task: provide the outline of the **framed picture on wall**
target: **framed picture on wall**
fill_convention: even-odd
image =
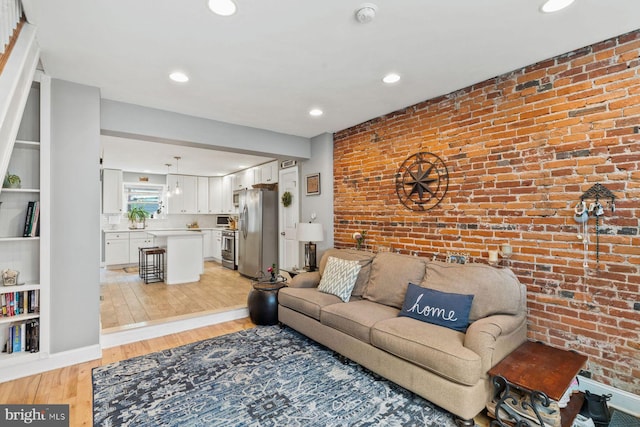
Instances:
[[[306,196],[315,195],[320,195],[320,173],[306,175]]]
[[[468,262],[469,257],[469,253],[463,252],[448,252],[447,255],[446,262],[450,263],[465,264]]]

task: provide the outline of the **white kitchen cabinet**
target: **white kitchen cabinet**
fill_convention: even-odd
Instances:
[[[149,235],[145,232],[129,232],[129,250],[128,248],[129,255],[128,263],[138,263],[139,259],[139,249],[145,247],[153,247],[153,237]]]
[[[102,195],[103,201],[103,214],[123,214],[123,174],[122,170],[108,169],[103,169]]]
[[[173,193],[168,201],[168,210],[169,214],[197,214],[198,190],[197,192],[198,181],[196,176],[182,175],[177,175],[169,174],[167,177],[167,183],[171,186]],[[180,188],[180,194],[175,194],[176,186]]]
[[[213,256],[213,243],[212,230],[202,230],[203,238],[203,257],[207,259],[212,258]]]
[[[122,264],[127,264],[130,262],[129,253],[129,232],[120,232],[118,233],[105,233],[105,264],[108,266]]]
[[[222,182],[222,213],[228,214],[237,212],[233,204],[233,195],[235,179],[235,175],[231,174],[223,177]]]
[[[212,253],[211,257],[216,261],[221,262],[222,258],[221,248],[222,246],[222,230],[212,230]]]
[[[182,193],[183,199],[183,213],[197,213],[198,201],[198,180],[196,176],[192,176],[184,175],[180,183],[183,189]]]
[[[260,180],[259,175],[259,168],[251,168],[236,172],[235,177],[234,189],[236,190],[249,189],[253,188],[253,185],[259,183]]]
[[[235,191],[240,190],[244,188],[244,174],[238,172],[231,175],[235,178],[233,178],[233,190]]]
[[[259,166],[260,170],[260,183],[267,184],[273,184],[278,182],[278,161],[274,161]]]
[[[209,214],[209,177],[197,177],[197,214]]]
[[[208,185],[209,195],[209,200],[208,205],[210,214],[224,213],[222,205],[222,177],[210,177]]]

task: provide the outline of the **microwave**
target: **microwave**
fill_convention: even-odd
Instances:
[[[229,216],[217,216],[216,221],[216,225],[219,226],[228,227],[229,225]]]

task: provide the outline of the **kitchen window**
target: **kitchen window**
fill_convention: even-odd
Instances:
[[[126,204],[126,209],[127,213],[132,207],[141,207],[148,212],[151,217],[155,217],[161,206],[163,194],[164,186],[150,184],[146,185],[138,184],[125,184],[124,188]]]

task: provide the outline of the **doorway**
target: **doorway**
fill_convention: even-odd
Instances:
[[[279,197],[281,201],[285,192],[288,192],[292,195],[290,204],[286,208],[283,203],[279,203],[279,227],[280,231],[279,242],[279,260],[281,268],[288,270],[295,270],[302,267],[300,264],[300,256],[299,243],[296,237],[296,225],[299,221],[300,203],[299,201],[301,192],[299,187],[298,166],[280,170],[279,177]]]
[[[116,214],[101,214],[101,230],[119,230],[128,231],[128,222],[124,213],[131,204],[144,207],[149,206],[148,213],[158,213],[147,220],[147,227],[157,229],[184,229],[186,224],[198,224],[201,229],[221,228],[217,221],[219,216],[233,216],[232,212],[222,213],[220,207],[212,212],[200,210],[200,202],[205,205],[213,196],[206,197],[213,189],[198,194],[198,213],[184,214],[169,212],[168,196],[174,198],[178,187],[173,179],[169,185],[165,176],[216,177],[220,173],[229,174],[250,166],[272,161],[272,157],[239,153],[219,152],[212,149],[102,135],[102,168],[123,171],[120,186],[123,190],[119,204],[124,207]],[[100,314],[103,333],[115,332],[124,328],[128,329],[171,321],[177,318],[206,316],[213,313],[245,308],[251,283],[235,271],[222,267],[221,262],[207,261],[200,279],[197,283],[188,283],[177,285],[167,285],[162,282],[146,284],[139,277],[136,265],[131,264],[106,267],[100,269]],[[220,255],[212,251],[212,255],[204,255],[211,259],[220,260]],[[121,262],[133,262],[129,253]],[[221,243],[215,244],[215,235],[212,242],[219,250]],[[122,200],[132,202],[124,205]]]

